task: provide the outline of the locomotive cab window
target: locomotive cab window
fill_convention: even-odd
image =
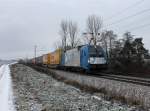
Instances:
[[[89,56],[92,57],[104,57],[104,55],[101,49],[102,48],[98,46],[95,48],[94,46],[90,46],[92,47],[89,47]]]

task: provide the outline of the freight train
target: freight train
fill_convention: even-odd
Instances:
[[[107,68],[107,56],[105,52],[102,47],[98,46],[90,45],[82,45],[84,46],[79,46],[75,48],[68,50],[64,52],[62,49],[58,49],[53,52],[46,54],[43,55],[29,60],[26,62],[38,65],[40,65],[51,68],[55,68],[67,70],[82,70],[88,72],[95,70],[101,70],[103,68]]]

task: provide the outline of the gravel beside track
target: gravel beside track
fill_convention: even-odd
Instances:
[[[91,94],[84,92],[81,91],[73,86],[67,85],[54,79],[50,76],[43,73],[38,72],[26,66],[20,64],[16,64],[11,66],[12,77],[14,92],[16,109],[19,111],[134,111],[139,110],[134,107],[130,107],[126,105],[120,104],[115,102],[107,101],[102,98],[96,94]]]

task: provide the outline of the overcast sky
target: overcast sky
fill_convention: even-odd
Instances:
[[[88,15],[94,14],[103,18],[104,23],[104,28],[111,29],[120,37],[126,30],[135,29],[131,31],[137,37],[143,37],[146,48],[150,49],[150,20],[149,21],[150,15],[150,11],[137,15],[139,16],[129,17],[131,18],[123,21],[108,27],[105,27],[109,24],[119,21],[121,19],[134,14],[150,8],[150,0],[0,0],[0,58],[7,59],[17,58],[32,57],[34,54],[34,45],[37,45],[37,50],[45,50],[45,52],[38,51],[38,55],[54,50],[54,44],[59,38],[59,24],[62,19],[70,19],[77,22],[79,26],[80,30],[80,34],[85,31],[86,21]],[[133,28],[138,26],[138,29]],[[145,25],[149,24],[149,26],[145,26]],[[140,27],[144,25],[145,27]]]

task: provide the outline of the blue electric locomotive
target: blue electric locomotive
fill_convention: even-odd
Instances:
[[[97,70],[101,70],[99,69],[106,68],[107,66],[107,57],[105,52],[102,47],[98,46],[90,45],[82,45],[84,46],[79,46],[76,48],[69,50],[68,50],[63,54],[62,59],[61,65],[66,68],[72,69],[72,68],[76,69],[80,69],[88,71]]]

